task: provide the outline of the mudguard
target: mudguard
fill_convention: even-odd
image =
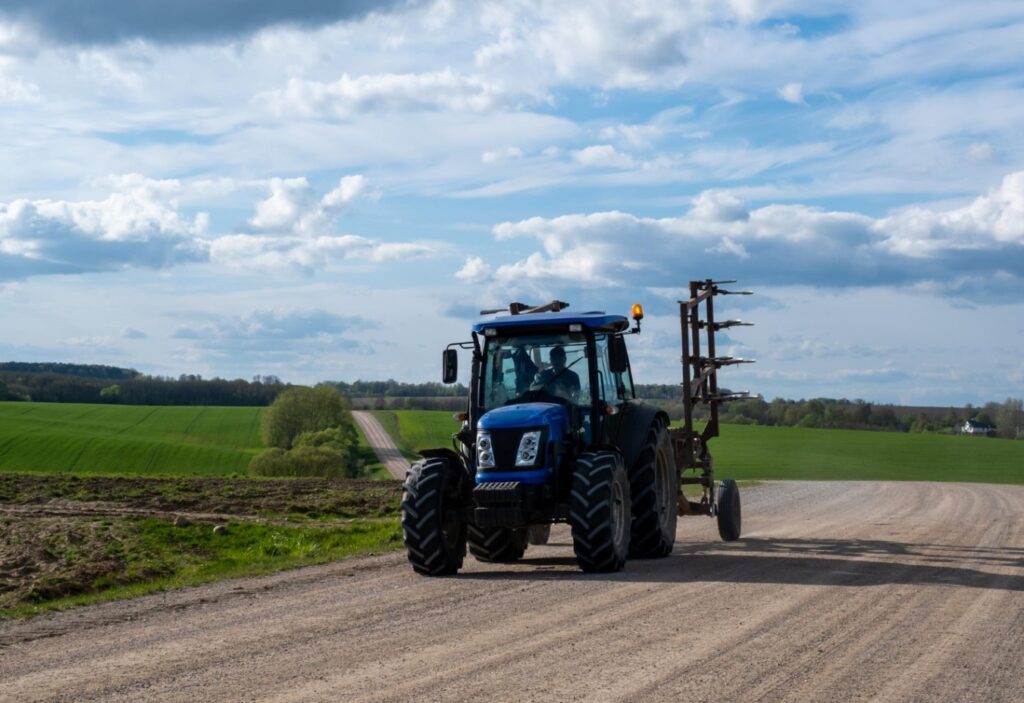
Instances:
[[[636,461],[647,439],[648,431],[652,423],[659,418],[668,426],[669,419],[666,413],[658,407],[641,402],[629,402],[624,405],[618,414],[606,417],[605,422],[605,442],[618,448],[623,457],[626,467],[631,467]]]

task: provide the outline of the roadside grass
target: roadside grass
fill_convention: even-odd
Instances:
[[[91,473],[226,475],[245,472],[252,457],[262,450],[259,427],[261,407],[139,406],[10,402],[0,402],[0,471],[68,472]]]
[[[217,535],[207,523],[176,527],[166,520],[154,518],[136,519],[60,518],[22,527],[31,528],[36,541],[25,548],[41,550],[51,567],[23,589],[9,589],[0,596],[0,617],[23,618],[50,610],[129,597],[229,578],[252,576],[354,556],[394,550],[402,546],[398,519],[357,519],[340,526],[325,527],[230,523]],[[5,519],[3,543],[7,552],[19,546],[11,541],[31,537],[11,531],[12,521]]]
[[[373,411],[383,426],[406,456],[411,459],[417,459],[419,450],[431,448],[451,448],[451,435],[459,430],[460,424],[450,411],[411,410],[397,410],[395,411]]]
[[[722,435],[711,444],[718,476],[748,481],[773,480],[899,480],[1004,483],[1024,484],[1024,441],[928,434],[734,425],[722,425]],[[445,447],[450,445],[450,434],[459,428],[446,411],[395,410],[380,414],[395,416],[385,427],[399,445],[409,448]]]

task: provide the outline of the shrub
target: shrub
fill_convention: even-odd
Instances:
[[[315,388],[303,387],[295,387],[280,393],[272,404],[264,411],[262,421],[262,435],[266,445],[283,449],[291,449],[297,436],[303,433],[319,431],[334,427],[348,428],[351,432],[354,443],[355,434],[347,401],[332,387],[322,385]]]
[[[273,448],[253,458],[249,468],[250,474],[260,476],[293,477],[347,478],[357,478],[363,475],[362,463],[354,460],[346,451],[340,451],[329,446],[298,446],[289,451]]]

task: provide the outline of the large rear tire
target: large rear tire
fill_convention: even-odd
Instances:
[[[735,541],[739,539],[741,534],[741,504],[738,486],[734,480],[730,479],[721,480],[719,489],[717,523],[720,536],[724,541]]]
[[[527,537],[530,545],[545,545],[549,542],[551,526],[549,522],[548,524],[530,525],[527,529]]]
[[[663,558],[671,553],[675,540],[678,515],[677,501],[679,486],[679,479],[675,464],[674,454],[667,428],[661,419],[654,422],[648,431],[647,440],[629,474],[630,484],[632,520],[629,556],[633,558]]]
[[[459,518],[459,469],[443,458],[427,458],[413,464],[406,478],[401,506],[401,521],[408,559],[417,573],[433,576],[454,574],[462,567],[466,550],[466,523]]]
[[[473,525],[468,525],[468,544],[470,553],[478,560],[483,562],[510,563],[517,561],[524,555],[527,545],[527,537],[526,528],[480,527]]]
[[[580,568],[586,572],[606,573],[619,571],[624,567],[629,549],[631,520],[630,515],[629,482],[621,457],[616,452],[597,451],[580,454],[575,466],[570,506],[570,519],[574,549]]]

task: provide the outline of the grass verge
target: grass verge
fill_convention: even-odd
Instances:
[[[34,579],[22,578],[15,584],[5,570],[0,576],[0,617],[26,618],[45,611],[139,595],[228,578],[259,575],[348,557],[392,550],[401,546],[401,532],[397,518],[357,519],[336,527],[288,526],[248,523],[229,523],[216,533],[209,524],[178,526],[159,518],[43,518],[23,520],[0,519],[4,534],[0,541],[4,562],[21,564],[22,570],[35,569]]]

